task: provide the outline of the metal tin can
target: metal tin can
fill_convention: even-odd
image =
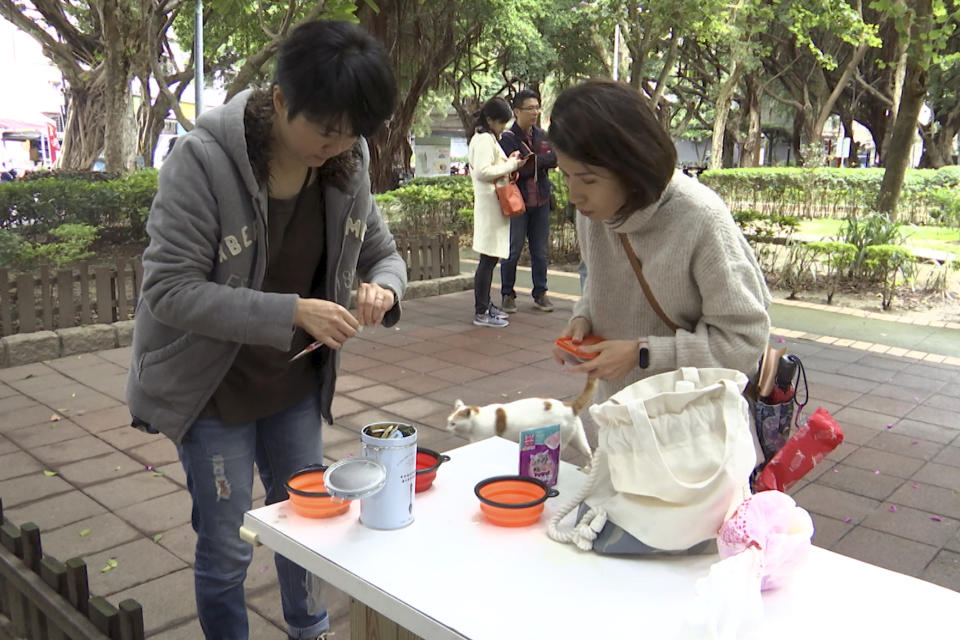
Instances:
[[[417,430],[410,424],[392,422],[381,422],[365,426],[361,432],[362,456],[379,462],[386,468],[386,479],[383,488],[372,495],[361,498],[361,523],[375,529],[398,529],[413,522],[413,503],[415,490]],[[381,437],[385,432],[393,431],[392,437]]]

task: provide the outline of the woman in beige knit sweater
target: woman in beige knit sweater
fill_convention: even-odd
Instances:
[[[559,95],[552,112],[549,136],[569,188],[569,196],[579,213],[576,224],[582,257],[588,269],[584,291],[563,334],[578,342],[590,332],[606,338],[605,342],[581,348],[598,356],[569,370],[599,378],[597,402],[603,400],[638,379],[684,366],[732,368],[751,375],[768,340],[769,320],[766,309],[770,299],[764,278],[749,246],[722,200],[709,188],[675,170],[676,150],[643,96],[627,85],[597,79],[569,88]],[[677,328],[671,328],[649,304],[619,236],[623,234],[639,260],[645,279],[665,315]],[[561,352],[555,349],[555,360],[562,362]]]

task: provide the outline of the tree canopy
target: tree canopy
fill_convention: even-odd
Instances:
[[[822,164],[822,132],[830,118],[837,118],[849,138],[857,121],[871,132],[879,161],[890,169],[890,184],[880,208],[893,212],[896,203],[890,201],[916,131],[922,136],[924,167],[957,162],[956,134],[960,129],[960,30],[960,0],[734,0],[595,0],[283,0],[208,0],[204,4],[204,74],[230,96],[249,85],[269,82],[272,58],[287,31],[306,19],[335,18],[357,21],[384,41],[401,86],[397,108],[385,129],[371,140],[374,185],[379,191],[390,187],[397,170],[409,163],[411,130],[432,110],[456,109],[465,127],[480,102],[494,95],[510,96],[524,86],[539,90],[548,109],[552,95],[582,78],[613,75],[648,95],[663,123],[676,138],[712,139],[711,164],[757,166],[764,136],[789,139],[795,163]],[[0,0],[1,15],[35,38],[66,77],[69,114],[62,152],[66,167],[85,167],[103,153],[109,169],[132,171],[134,154],[150,158],[165,117],[172,112],[186,129],[193,125],[180,107],[180,97],[193,76],[193,3],[182,0]],[[922,104],[929,106],[930,118],[919,121]]]

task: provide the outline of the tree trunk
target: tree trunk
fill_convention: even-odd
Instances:
[[[738,61],[734,59],[728,76],[721,87],[716,104],[711,153],[709,168],[714,171],[723,167],[723,157],[724,135],[731,104],[732,95],[740,76],[740,67]]]
[[[104,39],[104,85],[105,155],[106,169],[113,172],[128,173],[133,170],[133,158],[135,150],[135,129],[131,98],[131,82],[133,75],[133,64],[132,57],[144,44],[138,41],[139,31],[132,38],[126,20],[130,20],[128,13],[130,7],[122,6],[123,0],[108,0],[103,3],[100,13]]]
[[[931,0],[919,0],[915,5],[915,15],[911,30],[911,55],[908,56],[897,118],[894,125],[885,163],[885,171],[876,205],[877,210],[888,214],[892,220],[896,220],[896,210],[906,170],[910,161],[911,149],[917,129],[918,119],[927,91],[927,73],[926,58],[920,51],[920,37],[928,34],[930,30]]]
[[[932,122],[925,125],[920,125],[918,130],[923,142],[923,151],[917,168],[922,168],[937,169],[948,164],[945,160],[938,145],[933,131],[934,123]]]
[[[841,123],[844,131],[844,137],[850,139],[850,146],[849,155],[844,163],[846,166],[853,167],[859,166],[859,144],[854,135],[854,129],[853,118],[849,111],[843,110],[840,114]]]
[[[167,111],[166,106],[168,102],[165,96],[161,95],[157,97],[157,102],[153,106],[146,100],[140,103],[137,113],[138,139],[138,153],[143,159],[145,167],[153,167],[153,161],[159,136],[162,132]],[[156,112],[160,109],[159,105],[163,105],[164,109],[161,115],[157,116]]]
[[[823,165],[824,150],[821,138],[822,132],[816,130],[814,115],[814,108],[812,104],[808,87],[804,85],[801,106],[798,112],[799,137],[800,141],[798,151],[798,166],[818,168]]]
[[[371,184],[374,193],[382,193],[395,187],[396,183],[394,167],[409,166],[409,157],[403,158],[404,150],[409,148],[406,135],[411,129],[419,97],[425,90],[416,91],[410,90],[407,98],[395,110],[390,122],[382,127],[381,131],[369,140]]]
[[[760,92],[755,75],[749,72],[745,77],[748,128],[746,138],[742,146],[740,160],[740,167],[756,167],[760,165],[760,154],[762,142],[760,98]]]
[[[891,108],[889,110],[889,123],[896,123],[898,116],[903,92],[905,88],[905,75],[907,71],[907,45],[908,39],[904,37],[899,40],[898,47],[898,52],[892,93],[893,101]],[[883,159],[883,166],[886,166],[886,159],[896,125],[894,124],[885,128],[880,154]]]
[[[58,161],[60,167],[67,169],[76,169],[85,170],[90,169],[103,150],[105,129],[103,117],[104,109],[103,103],[102,68],[98,67],[85,77],[89,80],[85,84],[71,83],[67,89],[68,108],[62,147]]]

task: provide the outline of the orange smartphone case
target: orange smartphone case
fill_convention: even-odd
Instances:
[[[568,336],[559,338],[555,341],[556,345],[575,358],[579,363],[594,358],[597,354],[580,351],[580,347],[591,345],[604,341],[604,338],[592,334],[587,336],[578,344],[574,344],[571,337]]]

